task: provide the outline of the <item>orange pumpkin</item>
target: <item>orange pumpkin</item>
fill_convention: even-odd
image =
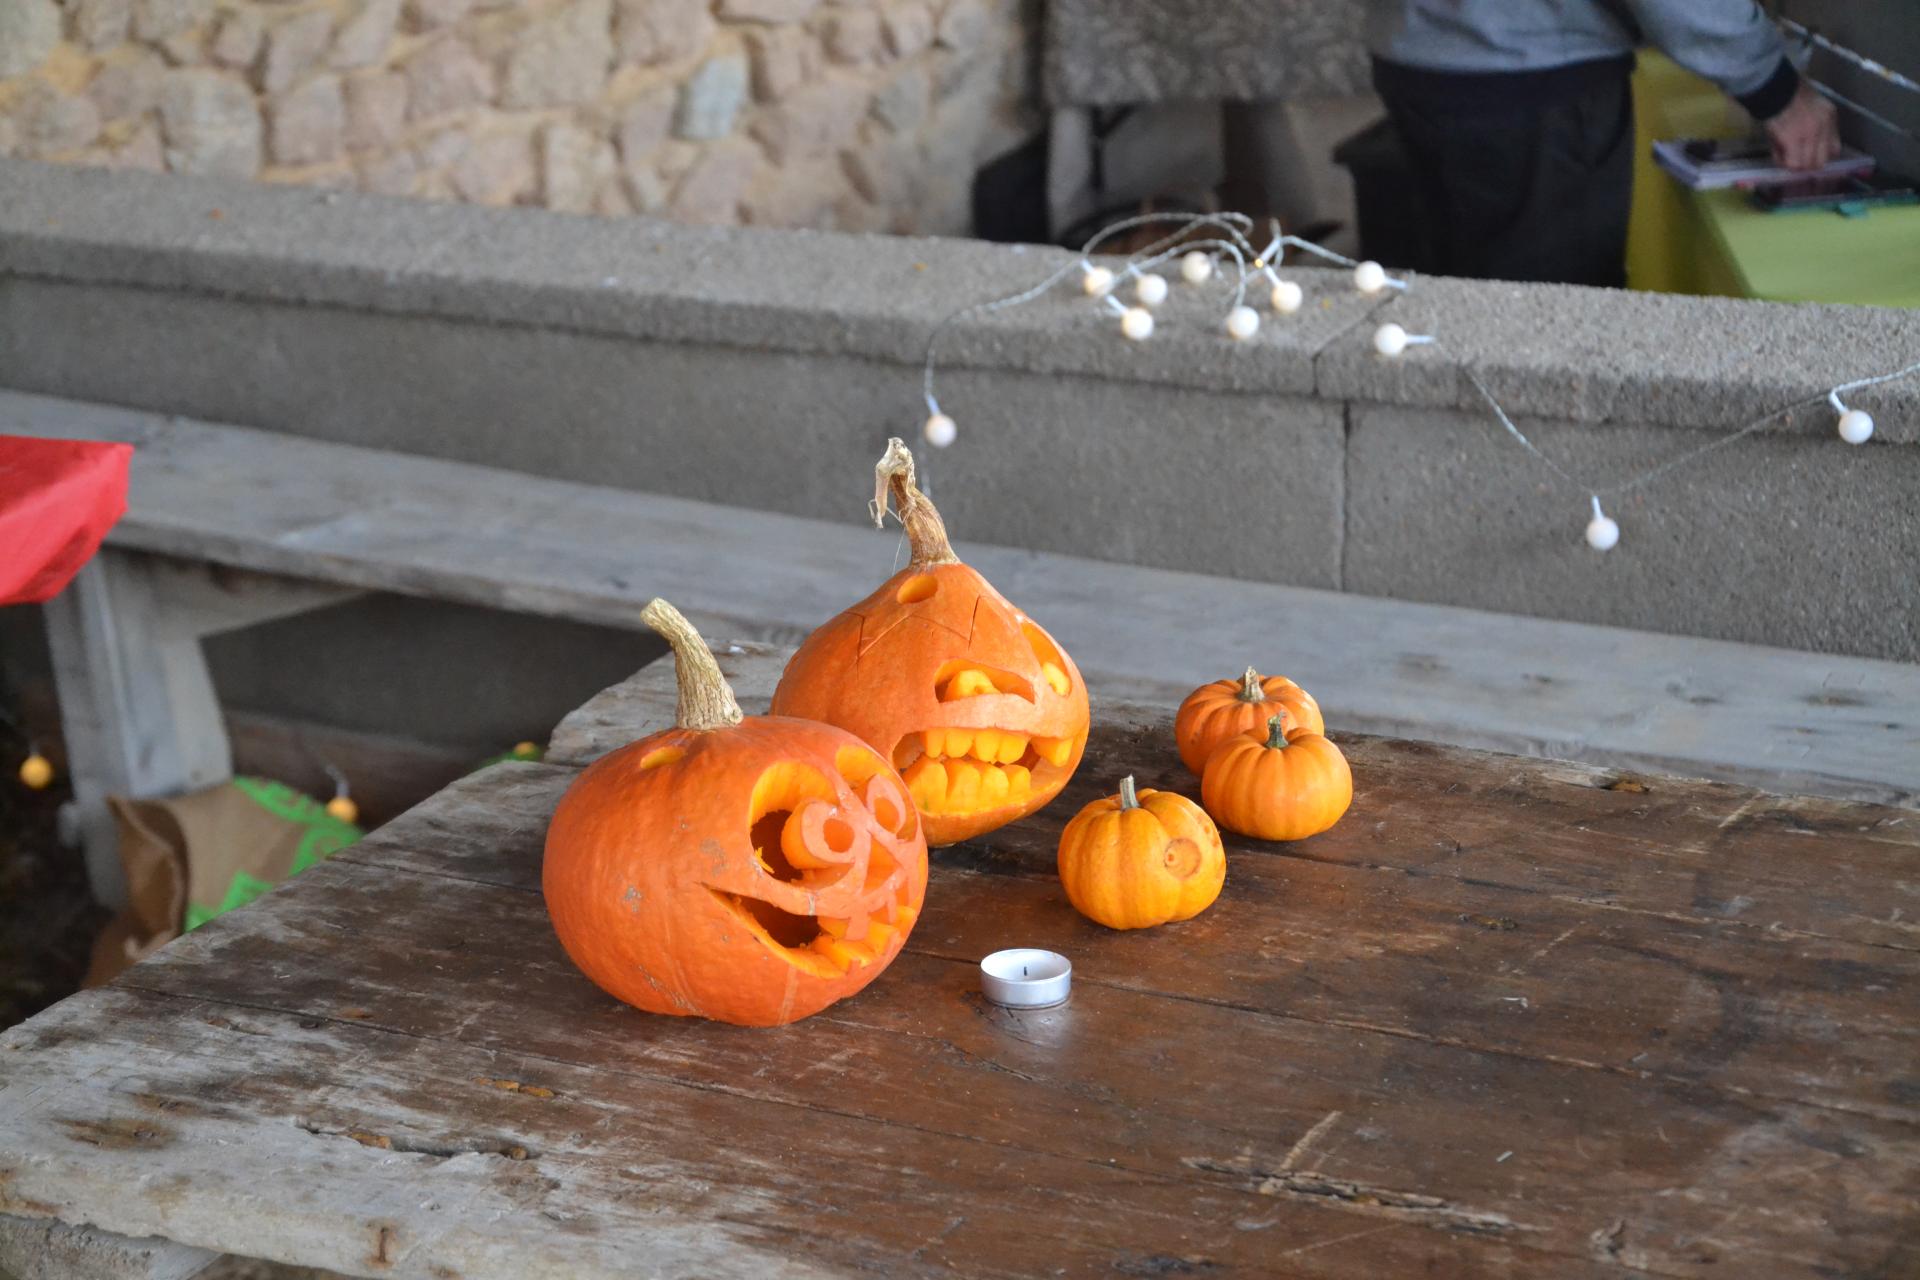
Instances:
[[[1254,731],[1221,743],[1206,760],[1202,778],[1202,799],[1207,812],[1225,829],[1262,839],[1283,841],[1303,839],[1332,827],[1352,802],[1352,775],[1342,752],[1324,736],[1306,728],[1286,731],[1286,714],[1271,716],[1266,735]]]
[[[1263,731],[1272,715],[1285,712],[1291,723],[1321,734],[1325,725],[1318,705],[1309,693],[1284,676],[1261,676],[1250,665],[1241,678],[1217,680],[1193,690],[1179,706],[1174,727],[1177,748],[1183,765],[1199,776],[1210,753],[1222,742],[1245,733]]]
[[[864,988],[896,957],[923,904],[928,871],[925,839],[904,782],[882,757],[850,733],[827,725],[777,717],[744,718],[713,657],[692,627],[666,601],[654,600],[641,616],[673,646],[679,689],[677,725],[610,753],[587,769],[562,798],[547,833],[542,885],[552,923],[567,954],[592,980],[617,998],[651,1012],[701,1016],[744,1025],[780,1025],[803,1017]]]
[[[1213,820],[1193,801],[1172,792],[1148,790],[1136,794],[1133,776],[1121,782],[1119,794],[1090,802],[1064,829],[1059,845],[1058,868],[1063,887],[1075,908],[1092,920],[1115,929],[1132,929],[1189,919],[1210,906],[1221,892],[1226,868],[1224,848]]]
[[[812,633],[791,659],[771,700],[774,714],[820,720],[850,730],[889,757],[909,785],[931,845],[945,845],[993,830],[1044,806],[1068,781],[1084,753],[1090,720],[1086,688],[1074,663],[1048,634],[954,555],[939,514],[915,483],[912,456],[896,438],[877,467],[876,522],[892,499],[911,544],[911,563],[877,590]]]

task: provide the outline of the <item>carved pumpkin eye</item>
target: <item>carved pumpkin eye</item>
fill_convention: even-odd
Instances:
[[[915,575],[907,579],[899,588],[896,595],[897,602],[903,605],[919,603],[931,598],[938,592],[938,582],[936,576],[929,573]]]
[[[1072,691],[1072,682],[1066,671],[1066,665],[1059,651],[1050,638],[1034,623],[1022,620],[1021,630],[1040,665],[1045,680],[1054,693],[1064,696]]]

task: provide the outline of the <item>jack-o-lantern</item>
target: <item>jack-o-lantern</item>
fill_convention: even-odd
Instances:
[[[824,724],[772,716],[744,718],[710,651],[686,620],[666,602],[655,599],[641,616],[673,647],[679,691],[677,725],[615,751],[590,766],[562,797],[546,839],[543,890],[552,923],[567,954],[591,979],[614,996],[648,1011],[763,1026],[794,1022],[862,989],[896,957],[923,904],[927,878],[926,841],[905,784],[881,755],[847,731]]]
[[[1087,691],[1074,663],[1049,635],[954,554],[939,514],[915,483],[913,458],[899,439],[893,439],[876,469],[875,521],[880,524],[891,500],[910,540],[911,563],[872,594],[814,631],[791,658],[773,697],[773,713],[824,721],[852,731],[887,756],[907,781],[932,846],[949,844],[996,829],[1047,804],[1071,777],[1084,752],[1089,724]]]

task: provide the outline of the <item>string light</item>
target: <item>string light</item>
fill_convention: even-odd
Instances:
[[[1090,296],[1099,297],[1108,293],[1112,287],[1114,276],[1112,270],[1104,266],[1097,266],[1089,263],[1084,265],[1083,270],[1082,285],[1084,292]]]
[[[1118,319],[1124,337],[1143,342],[1156,332],[1151,308],[1167,299],[1167,281],[1152,269],[1177,260],[1182,279],[1193,285],[1206,284],[1219,269],[1233,281],[1232,296],[1222,324],[1228,339],[1245,344],[1259,333],[1260,316],[1244,299],[1249,282],[1257,278],[1269,286],[1268,300],[1276,313],[1289,316],[1303,307],[1305,292],[1299,283],[1281,278],[1272,266],[1289,247],[1350,270],[1353,286],[1364,295],[1409,291],[1410,282],[1390,276],[1379,262],[1355,260],[1297,236],[1282,234],[1275,222],[1268,245],[1256,252],[1250,240],[1254,220],[1237,213],[1189,214],[1148,213],[1114,222],[1083,245],[1082,256],[1021,293],[958,309],[939,322],[928,340],[922,384],[930,415],[922,432],[937,448],[952,443],[956,429],[933,397],[937,347],[947,328],[963,319],[1033,302],[1078,270],[1084,288]],[[1511,438],[1569,487],[1588,495],[1592,512],[1583,534],[1588,546],[1603,553],[1617,545],[1622,534],[1618,522],[1601,508],[1602,495],[1628,493],[1823,399],[1834,409],[1839,437],[1851,444],[1865,443],[1875,431],[1872,417],[1842,401],[1841,394],[1920,374],[1920,361],[1894,371],[1841,384],[1829,392],[1795,402],[1618,483],[1599,487],[1584,484],[1542,451],[1514,423],[1474,369],[1462,362],[1458,369]],[[1086,257],[1117,234],[1150,224],[1172,224],[1172,230],[1128,259],[1123,274],[1135,280],[1133,294],[1139,305],[1125,306],[1111,292],[1117,277],[1109,270],[1096,291],[1089,283],[1097,270]],[[1387,320],[1373,329],[1371,343],[1380,356],[1396,358],[1415,345],[1445,346],[1437,335],[1409,334],[1401,324]]]

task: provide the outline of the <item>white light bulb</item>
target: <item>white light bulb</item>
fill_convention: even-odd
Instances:
[[[1180,267],[1182,278],[1189,284],[1197,285],[1205,283],[1213,274],[1213,265],[1211,259],[1204,253],[1197,251],[1191,251],[1182,258]]]
[[[1379,262],[1372,261],[1363,261],[1355,267],[1353,275],[1355,285],[1364,294],[1374,294],[1386,287],[1387,279],[1386,272]]]
[[[1292,281],[1283,280],[1274,283],[1270,298],[1271,304],[1276,313],[1291,314],[1298,311],[1303,304],[1303,291],[1300,285]]]
[[[1598,551],[1608,551],[1618,543],[1620,530],[1617,523],[1611,518],[1603,514],[1596,513],[1586,527],[1584,537],[1589,546]]]
[[[1082,281],[1084,291],[1088,296],[1099,297],[1108,292],[1113,282],[1113,271],[1103,266],[1088,266],[1084,271]]]
[[[1126,338],[1141,342],[1151,336],[1154,329],[1154,319],[1152,313],[1143,307],[1133,307],[1127,309],[1122,316],[1121,329]]]
[[[1225,321],[1226,332],[1234,339],[1244,341],[1253,337],[1258,330],[1260,322],[1258,313],[1251,307],[1240,305],[1231,309]]]
[[[927,419],[923,427],[923,438],[935,448],[945,448],[953,443],[957,435],[957,427],[954,419],[943,413],[936,412]]]
[[[1841,414],[1837,423],[1837,430],[1840,438],[1850,444],[1858,445],[1867,441],[1873,435],[1874,425],[1872,417],[1864,411],[1849,408]]]
[[[1161,275],[1149,273],[1141,276],[1135,285],[1135,295],[1138,302],[1147,307],[1157,306],[1164,302],[1170,292],[1167,280]]]
[[[1377,352],[1384,356],[1397,357],[1409,346],[1409,336],[1402,326],[1392,322],[1380,325],[1373,338],[1373,344]]]

